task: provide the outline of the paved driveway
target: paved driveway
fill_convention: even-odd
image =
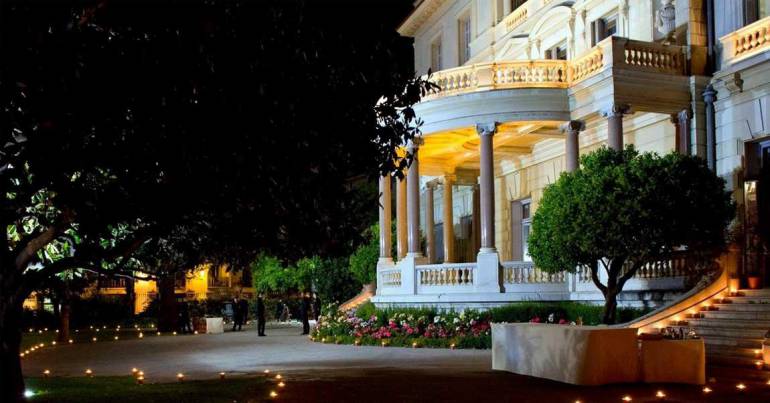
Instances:
[[[257,337],[255,329],[213,335],[156,336],[148,333],[143,339],[98,342],[49,347],[35,353],[22,362],[25,375],[38,376],[47,368],[56,376],[82,376],[86,368],[92,369],[95,375],[127,375],[133,367],[143,370],[148,380],[157,381],[173,380],[178,372],[182,372],[190,379],[214,378],[221,371],[236,374],[258,373],[266,369],[306,373],[321,377],[332,372],[341,373],[363,369],[385,369],[389,368],[430,370],[442,372],[489,371],[491,366],[491,355],[490,351],[392,348],[324,344],[311,342],[306,336],[300,336],[300,328],[283,326],[268,328],[266,337]],[[323,369],[335,369],[335,371],[317,371]]]

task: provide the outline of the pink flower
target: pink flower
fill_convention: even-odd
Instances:
[[[530,323],[539,323],[541,322],[540,318],[536,316],[537,317],[532,318],[530,321]]]

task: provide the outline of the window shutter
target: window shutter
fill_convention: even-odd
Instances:
[[[511,257],[513,261],[521,261],[523,258],[522,231],[522,203],[519,201],[513,201],[511,204],[511,231],[512,253]]]

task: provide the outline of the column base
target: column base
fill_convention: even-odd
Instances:
[[[495,248],[481,248],[477,256],[477,266],[474,275],[474,290],[477,292],[493,292],[500,293],[504,291],[500,281],[502,269],[500,262],[499,256]]]
[[[380,257],[378,260],[377,264],[377,268],[394,266],[394,261],[392,257]]]

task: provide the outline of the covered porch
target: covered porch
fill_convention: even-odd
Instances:
[[[610,37],[576,60],[533,60],[484,63],[437,72],[432,78],[441,88],[414,108],[423,121],[423,136],[407,146],[415,158],[404,180],[391,182],[390,176],[380,180],[380,254],[377,279],[377,294],[372,300],[378,305],[428,305],[454,307],[485,307],[513,301],[542,300],[603,301],[587,270],[570,273],[548,274],[536,269],[526,251],[529,220],[537,205],[535,198],[523,199],[505,193],[505,174],[523,170],[530,162],[544,154],[553,162],[548,181],[553,182],[561,172],[578,169],[582,133],[590,125],[593,135],[582,148],[604,145],[621,150],[626,142],[637,143],[637,137],[624,138],[624,116],[649,113],[664,118],[675,133],[671,148],[686,153],[696,151],[698,139],[691,126],[692,101],[686,58],[682,48]],[[637,305],[643,301],[669,299],[684,288],[687,271],[684,258],[652,263],[627,284],[624,304]],[[391,256],[392,187],[395,187],[397,256]]]

